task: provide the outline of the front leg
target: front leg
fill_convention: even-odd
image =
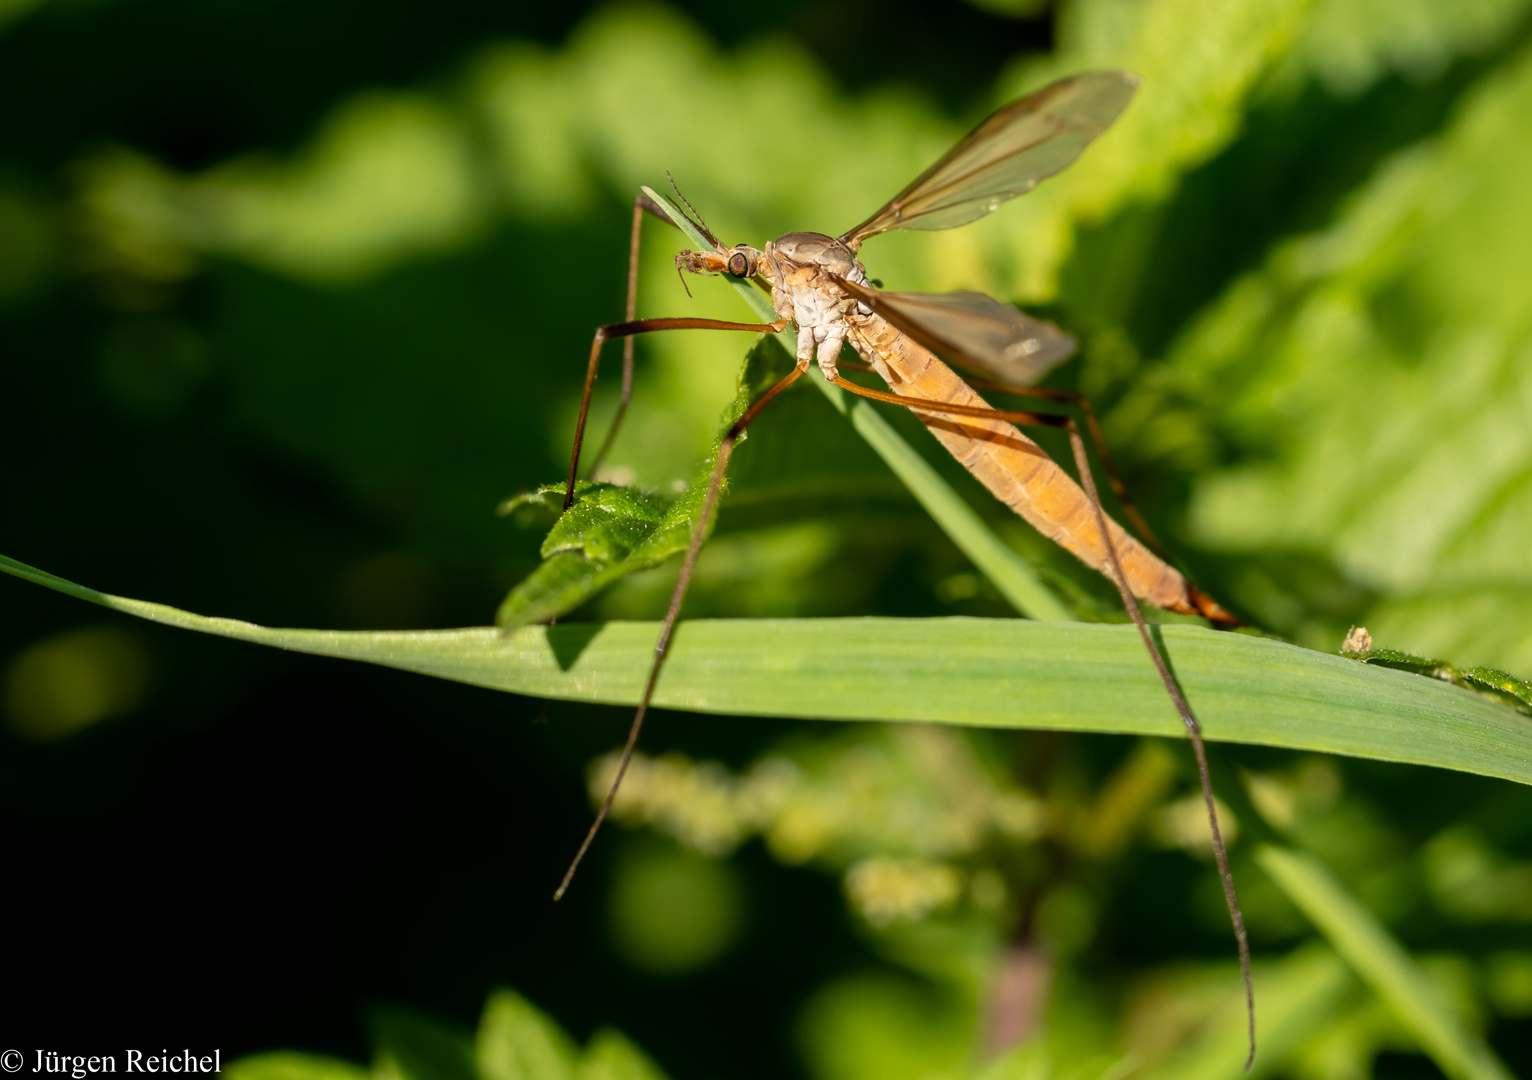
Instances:
[[[837,366],[839,355],[846,338],[846,327],[839,323],[816,328],[814,335],[817,345],[816,357],[819,368],[826,379],[833,383],[839,378]]]
[[[616,338],[631,339],[634,335],[664,330],[691,329],[735,330],[776,333],[786,328],[786,318],[770,324],[736,322],[703,318],[682,317],[635,320],[597,328],[591,348],[578,416],[563,507],[566,511],[573,504],[580,456],[593,389],[599,367],[599,360],[603,342]]]
[[[813,326],[800,325],[798,329],[796,353],[795,358],[800,366],[805,366],[814,360],[816,345]]]

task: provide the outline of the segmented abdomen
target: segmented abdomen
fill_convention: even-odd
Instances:
[[[1104,575],[1112,577],[1106,550],[1087,494],[1054,460],[1010,423],[1001,420],[967,417],[915,408],[913,412],[958,461],[1002,501],[1037,530]],[[984,408],[993,407],[935,355],[875,315],[853,317],[848,340],[899,396]],[[1108,517],[1111,540],[1133,594],[1162,609],[1233,622],[1231,616]]]

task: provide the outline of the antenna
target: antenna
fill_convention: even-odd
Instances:
[[[667,168],[667,177],[681,202],[687,207],[693,217],[689,219],[717,250],[722,250],[722,246],[716,237],[707,226],[702,216],[682,193],[673,176]]]

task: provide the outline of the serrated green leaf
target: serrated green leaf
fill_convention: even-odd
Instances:
[[[1423,970],[1370,911],[1349,894],[1326,867],[1311,855],[1267,845],[1258,849],[1256,857],[1263,869],[1329,940],[1333,947],[1398,1017],[1442,1071],[1455,1080],[1511,1080],[1511,1074],[1482,1039],[1465,1030]]]
[[[481,1080],[573,1080],[575,1073],[576,1049],[572,1040],[554,1020],[513,990],[501,989],[493,993],[486,1004],[477,1035],[475,1055]]]
[[[1389,667],[1443,680],[1468,689],[1500,697],[1521,708],[1532,710],[1532,683],[1496,669],[1482,666],[1461,669],[1444,660],[1422,657],[1392,649],[1374,649],[1347,656],[1360,662]]]
[[[497,624],[510,628],[565,613],[608,584],[633,571],[652,565],[685,546],[687,536],[675,537],[667,526],[667,515],[676,500],[636,489],[601,483],[581,482],[576,489],[576,501],[554,524],[540,548],[545,561],[510,592],[497,611]],[[550,485],[523,499],[523,503],[562,499],[563,485]],[[644,557],[657,553],[657,560]]]
[[[939,722],[992,727],[1053,729],[1181,737],[1185,734],[1132,626],[956,618],[926,619],[696,620],[680,624],[653,699],[657,707],[736,715]],[[1532,783],[1532,724],[1519,712],[1447,683],[1257,637],[1178,625],[1157,628],[1174,669],[1210,738],[1435,766]],[[389,632],[272,629],[97,592],[0,556],[0,571],[109,608],[175,626],[302,652],[355,659],[528,696],[635,705],[650,671],[658,625],[647,623]]]
[[[1471,688],[1493,691],[1514,699],[1521,704],[1532,708],[1532,681],[1524,680],[1494,668],[1477,666],[1459,670],[1459,678],[1452,680]]]
[[[580,552],[594,559],[609,560],[625,558],[648,540],[664,519],[673,499],[664,499],[655,493],[604,483],[582,482],[576,486],[575,503],[559,518],[541,546],[541,554],[547,557],[564,552]],[[561,494],[562,485],[549,485],[544,493]]]
[[[724,410],[711,451],[695,469],[692,481],[679,495],[671,497],[607,483],[579,482],[574,503],[554,524],[540,549],[545,561],[510,592],[497,610],[496,625],[509,629],[563,615],[623,577],[658,565],[687,549],[699,520],[723,436],[747,409],[759,382],[770,382],[769,373],[780,365],[777,345],[763,337],[748,352],[741,367],[735,396]],[[508,504],[511,508],[563,496],[564,485],[550,485]]]

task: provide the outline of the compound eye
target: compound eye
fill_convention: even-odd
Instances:
[[[728,272],[738,278],[743,278],[747,275],[749,268],[749,259],[744,253],[736,252],[728,260]]]

